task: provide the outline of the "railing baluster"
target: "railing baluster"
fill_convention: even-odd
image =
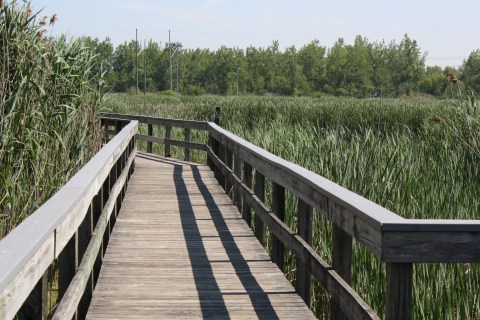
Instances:
[[[185,142],[189,143],[190,141],[191,143],[191,130],[189,128],[185,128]],[[191,149],[189,147],[185,147],[185,161],[191,161]]]
[[[243,181],[247,187],[251,189],[252,187],[252,168],[248,163],[244,161],[244,167],[243,173],[244,171],[243,177]],[[243,217],[246,221],[249,227],[251,227],[252,223],[252,215],[250,206],[248,204],[244,198],[243,203],[243,212],[242,210]]]
[[[351,274],[352,252],[352,237],[341,228],[334,224],[333,225],[333,268],[343,279],[347,284],[351,284]],[[345,320],[347,319],[340,306],[332,302],[331,307],[331,319],[340,320]],[[332,201],[328,201],[329,216],[341,215],[340,207]]]
[[[60,254],[58,258],[58,301],[60,301],[63,297],[68,288],[68,287],[76,272],[78,265],[77,249],[78,239],[78,230],[68,242],[63,250]]]
[[[272,212],[282,221],[284,220],[285,208],[285,188],[282,186],[272,181]],[[272,234],[272,261],[277,264],[277,265],[283,271],[284,259],[284,245]]]
[[[299,197],[297,209],[298,213],[298,233],[301,238],[306,241],[307,244],[311,246],[313,238],[313,208],[301,199]],[[310,305],[311,296],[310,292],[311,280],[311,273],[307,269],[306,263],[297,260],[296,288],[296,289],[298,293],[306,303],[308,305]]]
[[[225,154],[225,163],[228,168],[233,169],[233,156],[232,151],[227,148],[226,147]],[[229,178],[226,175],[225,180],[225,190],[230,199],[233,199],[232,187],[232,183],[231,183]]]
[[[408,320],[412,319],[412,292],[413,270],[413,263],[386,263],[387,282],[386,317],[387,320],[398,320],[396,319]]]
[[[165,157],[169,157],[171,156],[170,143],[167,141],[165,141]],[[171,139],[171,126],[166,126],[165,129],[165,139]]]
[[[263,174],[261,174],[257,169],[255,172],[255,181],[254,192],[259,199],[260,201],[265,202],[265,178]],[[257,213],[255,215],[255,235],[260,243],[263,245],[264,243],[264,224]]]
[[[148,124],[147,127],[147,135],[149,136],[153,136],[153,126],[152,124]],[[147,144],[147,153],[152,153],[152,149],[153,143],[150,141],[148,141]]]
[[[241,180],[242,176],[242,171],[241,164],[242,162],[240,157],[237,152],[234,156],[234,172],[237,177]],[[239,188],[235,182],[234,189],[234,202],[236,205],[239,211],[242,212],[241,207],[242,209],[241,195],[239,189]]]
[[[223,145],[218,141],[217,142],[217,154],[220,160],[225,163],[225,155],[226,157],[225,150],[225,146]],[[226,190],[225,177],[221,171],[220,168],[216,168],[218,169],[218,181],[221,187],[225,190]]]
[[[21,307],[17,314],[17,319],[23,319],[42,320],[47,319],[48,313],[49,312],[48,307],[48,269],[47,269]]]

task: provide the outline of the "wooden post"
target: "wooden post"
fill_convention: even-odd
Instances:
[[[210,133],[209,132],[208,139],[208,145],[212,150],[213,152],[214,148],[214,143],[215,139],[212,137]],[[214,170],[214,166],[213,162],[208,154],[207,155],[207,164],[210,169],[211,170],[213,171]]]
[[[224,163],[225,163],[225,146],[221,144],[221,143],[217,141],[217,148],[218,154],[217,154],[220,160]],[[225,184],[225,177],[221,171],[220,168],[216,168],[218,169],[218,180],[221,187],[225,190],[226,185]]]
[[[165,141],[165,157],[169,157],[171,156],[170,143],[167,141]],[[166,126],[165,129],[165,139],[170,139],[171,137],[171,126]]]
[[[244,171],[243,177],[243,181],[248,188],[252,189],[252,168],[248,163],[244,161],[244,165],[243,167]],[[251,227],[252,223],[252,217],[251,208],[246,202],[244,198],[243,200],[243,212],[242,210],[243,217],[246,221],[249,227]]]
[[[147,131],[148,129],[147,135],[149,136],[153,136],[153,126],[152,124],[148,124]],[[148,143],[147,141],[147,153],[152,153],[152,147],[153,143],[149,141]]]
[[[386,310],[386,320],[408,320],[412,319],[412,290],[413,268],[413,263],[386,263],[387,281],[387,285],[386,289],[387,293]]]
[[[265,202],[265,178],[263,174],[262,174],[257,170],[256,169],[255,176],[255,182],[254,191],[257,197],[263,202]],[[263,222],[258,215],[259,214],[255,214],[255,235],[260,243],[264,246],[264,224]]]
[[[237,177],[241,180],[242,178],[242,170],[241,166],[242,162],[241,159],[238,154],[234,154],[234,172]],[[238,208],[239,212],[242,212],[241,207],[242,209],[241,197],[238,185],[235,182],[234,189],[235,192],[234,197],[234,202]]]
[[[272,181],[272,212],[282,221],[284,221],[285,207],[285,190],[283,186],[279,185]],[[282,243],[272,234],[272,261],[278,265],[279,269],[283,271],[284,257],[284,247]]]
[[[94,201],[93,199],[88,211],[84,221],[80,227],[79,238],[79,262],[83,259],[84,254],[92,237],[94,229],[93,219],[95,207]],[[78,315],[78,319],[85,319],[91,300],[93,292],[93,270],[92,273],[89,277],[88,283],[86,287],[83,295],[78,307],[77,311]]]
[[[118,121],[118,119],[115,123],[115,128],[116,134],[120,133],[120,130],[121,132],[123,126],[122,125],[121,121]]]
[[[214,118],[214,122],[216,125],[220,125],[220,107],[216,107],[215,112]],[[215,150],[215,140],[209,133],[208,140],[208,144],[212,150]],[[211,171],[212,170],[213,172],[214,168],[214,167],[213,163],[209,157],[207,155],[207,164]]]
[[[185,147],[185,161],[191,161],[191,149],[189,147]],[[185,128],[185,141],[189,143],[191,140],[191,129],[187,128]]]
[[[17,320],[46,320],[48,316],[48,267],[46,271],[37,283],[28,297],[25,301],[20,309],[17,314]]]
[[[231,151],[227,148],[226,147],[225,154],[225,163],[228,168],[233,169],[233,155]],[[229,177],[225,177],[225,190],[230,199],[233,199],[232,186],[232,184],[228,178]]]
[[[300,237],[304,240],[311,246],[313,238],[313,208],[301,199],[299,197],[297,209],[298,213],[298,233]],[[307,269],[306,264],[297,259],[296,289],[298,293],[309,307],[310,304],[311,296],[310,290],[311,284],[311,273]]]
[[[62,299],[67,290],[69,285],[75,274],[78,266],[78,260],[77,256],[78,252],[78,232],[76,232],[69,241],[66,245],[63,250],[60,254],[58,258],[58,302]]]
[[[216,125],[220,126],[220,119],[221,111],[220,107],[217,106],[215,109],[215,119],[214,121]]]
[[[344,230],[334,224],[333,227],[333,267],[336,272],[341,276],[346,283],[351,284],[351,274],[352,252],[352,240],[351,236],[347,234]],[[337,304],[333,303],[331,305],[331,319],[340,320],[346,320],[348,319]]]

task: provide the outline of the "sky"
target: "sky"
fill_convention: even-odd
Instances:
[[[102,40],[108,37],[115,46],[135,38],[137,28],[139,41],[150,40],[164,44],[168,41],[170,29],[171,41],[181,42],[184,48],[208,48],[215,51],[223,45],[244,49],[249,46],[267,47],[275,40],[279,41],[281,50],[293,45],[298,49],[315,39],[319,40],[321,45],[330,47],[341,37],[348,44],[352,44],[356,35],[361,35],[371,41],[400,42],[405,34],[416,41],[423,52],[428,52],[426,65],[460,66],[473,50],[480,49],[480,0],[451,1],[441,0],[252,0],[85,0],[29,0],[35,12],[42,9],[40,16],[58,14],[58,21],[48,32],[53,35],[66,34],[71,37],[82,36],[92,36]]]

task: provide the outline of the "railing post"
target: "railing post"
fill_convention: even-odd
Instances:
[[[147,135],[149,136],[153,136],[153,126],[152,124],[148,124],[147,131]],[[152,149],[153,143],[149,141],[147,143],[147,153],[152,153]]]
[[[225,148],[225,163],[228,168],[233,169],[233,155],[231,151],[227,148]],[[232,184],[229,178],[230,177],[225,176],[225,188],[226,194],[231,198],[229,199],[233,199],[232,186]]]
[[[208,145],[212,150],[213,152],[214,148],[214,142],[215,140],[209,132],[208,139]],[[214,170],[214,166],[213,162],[208,154],[207,155],[207,164],[210,169],[211,170],[213,171]]]
[[[118,119],[115,123],[115,128],[116,134],[120,133],[120,130],[121,132],[123,126],[122,125],[121,121],[118,121]]]
[[[284,221],[285,205],[285,191],[284,187],[272,181],[272,212],[282,221]],[[283,271],[284,257],[284,247],[282,243],[272,234],[272,261],[278,265],[279,269]]]
[[[170,157],[171,155],[170,144],[171,143],[166,140],[165,143],[165,157]],[[166,126],[165,129],[165,139],[171,139],[171,126]]]
[[[333,225],[333,267],[336,272],[344,279],[347,284],[351,285],[351,274],[352,252],[352,237],[349,235],[342,229],[334,224]],[[340,320],[346,320],[348,319],[342,311],[340,307],[336,304],[332,302],[331,307],[331,319]]]
[[[313,208],[301,199],[299,197],[297,209],[298,213],[298,234],[308,245],[312,246],[313,234]],[[309,307],[310,303],[311,297],[310,291],[311,283],[311,273],[307,269],[306,263],[302,262],[297,259],[296,289],[298,293]]]
[[[222,162],[225,163],[225,146],[221,144],[221,143],[217,141],[217,155]],[[217,172],[218,177],[218,181],[221,187],[225,190],[226,190],[225,179],[225,177],[220,169],[221,168],[217,168],[218,174]]]
[[[20,320],[46,320],[48,316],[48,267],[43,275],[35,286],[30,294],[21,307],[17,314],[17,318]]]
[[[94,229],[94,208],[95,206],[94,201],[95,197],[91,203],[89,209],[85,218],[79,230],[79,246],[78,250],[79,258],[79,262],[83,259],[85,252],[92,237]],[[93,269],[92,272],[89,276],[89,279],[81,300],[77,309],[78,319],[85,319],[88,308],[90,304],[93,292]]]
[[[220,107],[217,106],[215,109],[215,119],[214,121],[216,125],[220,126],[220,119],[221,111]]]
[[[185,142],[190,143],[191,141],[191,129],[187,128],[185,128]],[[191,161],[191,150],[188,146],[186,147],[185,148],[185,161]]]
[[[241,164],[242,162],[240,157],[238,153],[234,155],[234,172],[237,177],[241,180],[242,178],[242,171]],[[234,189],[234,202],[236,205],[239,211],[242,212],[241,207],[242,209],[241,197],[239,189],[239,187],[235,182]]]
[[[252,168],[248,163],[244,161],[243,172],[244,172],[243,177],[243,181],[248,188],[252,189]],[[246,221],[249,227],[251,227],[252,223],[252,217],[251,208],[247,203],[245,199],[243,199],[243,212],[242,210],[243,217]]]
[[[254,185],[255,191],[254,189],[255,194],[259,199],[260,201],[265,202],[265,178],[263,174],[261,174],[257,169],[255,172],[255,187]],[[264,224],[262,220],[260,218],[256,212],[255,215],[255,235],[260,243],[263,245],[264,243]]]
[[[412,291],[413,269],[413,263],[386,263],[387,282],[386,293],[387,293],[386,310],[386,320],[408,320],[412,319]]]
[[[62,299],[67,290],[69,285],[75,274],[78,266],[78,230],[68,242],[59,256],[58,261],[58,302]]]

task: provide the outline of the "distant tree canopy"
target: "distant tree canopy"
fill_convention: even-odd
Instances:
[[[299,49],[293,46],[281,51],[279,41],[273,41],[271,45],[265,48],[249,47],[245,50],[223,46],[215,52],[205,49],[182,49],[181,43],[175,43],[162,45],[150,40],[144,49],[139,47],[139,90],[143,91],[146,82],[147,91],[177,90],[184,94],[198,94],[207,93],[225,95],[240,94],[316,95],[321,94],[342,95],[358,97],[393,97],[402,95],[425,94],[438,96],[449,95],[453,89],[447,77],[447,73],[454,73],[460,80],[459,85],[469,87],[480,94],[480,50],[473,51],[458,70],[451,67],[425,66],[426,53],[422,53],[416,41],[405,35],[400,43],[370,42],[365,37],[357,36],[352,45],[347,45],[342,37],[330,48],[321,45],[319,41],[315,40]],[[86,39],[97,54],[112,90],[116,92],[124,92],[135,89],[136,77],[136,41],[125,42],[114,49],[108,38],[103,41],[92,39]],[[170,70],[170,52],[172,52],[172,66]],[[147,61],[145,73],[145,57]]]

